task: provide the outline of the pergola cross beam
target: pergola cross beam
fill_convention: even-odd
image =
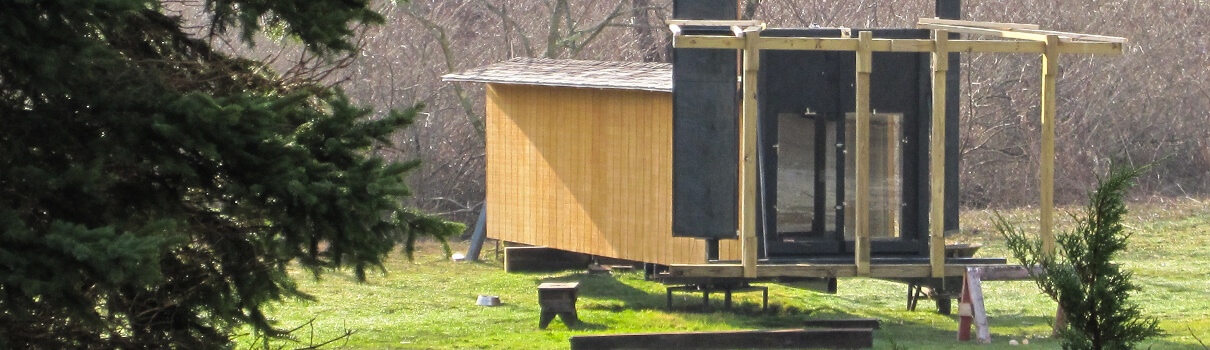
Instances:
[[[804,50],[827,51],[856,51],[859,38],[781,37],[762,37],[758,45],[760,50]],[[1045,53],[1047,43],[1043,41],[969,40],[950,40],[945,51],[953,53],[970,52],[993,53]],[[705,48],[742,50],[746,45],[744,39],[733,36],[709,35],[674,35],[674,48]],[[929,39],[894,39],[874,38],[870,43],[870,50],[874,52],[933,52],[935,43]],[[1123,43],[1105,42],[1094,42],[1064,41],[1060,38],[1053,51],[1062,54],[1121,54],[1123,50]]]
[[[1123,44],[1127,42],[1126,38],[1120,37],[1046,30],[1040,29],[1037,25],[1027,24],[988,22],[940,19],[920,18],[916,27],[923,29],[935,29],[946,30],[957,33],[996,36],[1004,38],[1022,39],[1043,42],[1047,42],[1047,36],[1053,35],[1058,36],[1060,41],[1067,42],[1077,41],[1116,43]]]

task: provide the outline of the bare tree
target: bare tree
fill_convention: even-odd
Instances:
[[[341,61],[334,70],[314,69],[329,58],[302,56],[299,49],[267,37],[254,47],[227,47],[230,51],[258,58],[277,57],[271,68],[305,81],[343,82],[348,94],[360,102],[383,108],[397,108],[424,101],[427,114],[396,140],[403,147],[379,150],[397,157],[423,159],[426,165],[412,178],[417,206],[469,221],[484,195],[483,86],[440,82],[440,75],[521,56],[631,61],[667,61],[670,37],[662,22],[671,15],[671,0],[416,0],[404,2],[382,1],[375,5],[389,23],[364,30],[361,55]],[[1140,181],[1139,194],[1191,196],[1210,194],[1210,86],[1210,66],[1205,59],[1210,36],[1187,34],[1210,30],[1210,14],[1199,0],[1152,2],[1140,0],[1101,0],[1096,2],[965,0],[964,17],[973,20],[1036,23],[1050,29],[1128,36],[1125,56],[1064,56],[1058,89],[1057,201],[1078,201],[1113,160],[1141,165],[1166,158]],[[977,207],[1027,205],[1036,201],[1039,137],[1040,58],[1035,54],[964,54],[960,121],[961,197],[964,205]],[[913,27],[919,17],[933,17],[931,0],[736,0],[743,17],[765,20],[771,27]],[[166,1],[166,7],[200,6],[201,1]],[[187,9],[181,12],[187,23],[205,23],[190,20]],[[209,34],[199,27],[197,36]]]

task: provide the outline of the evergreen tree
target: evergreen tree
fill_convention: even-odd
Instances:
[[[1081,349],[1109,349],[1118,350],[1133,349],[1135,344],[1159,333],[1157,320],[1144,316],[1137,305],[1128,301],[1130,293],[1140,289],[1130,281],[1131,273],[1123,270],[1113,262],[1117,253],[1125,249],[1130,234],[1122,223],[1127,211],[1123,198],[1142,169],[1115,167],[1107,177],[1101,179],[1095,191],[1090,194],[1087,208],[1074,229],[1057,237],[1059,248],[1057,256],[1044,250],[1041,242],[1027,237],[1021,229],[1010,224],[1001,216],[997,215],[995,221],[997,229],[1007,237],[1009,248],[1017,259],[1027,266],[1041,266],[1041,272],[1032,276],[1044,293],[1057,301],[1067,322],[1066,327],[1061,329],[1062,347],[1069,350]]]
[[[204,41],[185,35],[180,19],[164,14],[159,1],[147,0],[0,0],[0,348],[65,349],[220,348],[228,345],[231,330],[245,323],[270,336],[283,336],[263,314],[264,304],[288,298],[305,298],[285,272],[294,262],[315,273],[348,266],[364,279],[367,270],[380,269],[384,257],[402,243],[409,251],[418,236],[443,238],[460,232],[463,227],[408,210],[399,201],[409,193],[403,175],[418,164],[390,162],[373,155],[372,148],[411,122],[419,107],[374,117],[371,110],[355,106],[337,89],[305,84],[285,85],[261,63],[217,53]],[[235,29],[247,43],[265,27],[301,42],[311,52],[329,57],[354,53],[351,27],[383,21],[363,0],[209,0],[203,3],[216,34]]]

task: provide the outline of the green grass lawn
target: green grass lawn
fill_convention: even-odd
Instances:
[[[410,261],[398,255],[387,264],[388,274],[374,275],[365,283],[357,283],[351,273],[333,272],[316,281],[302,271],[294,272],[303,290],[317,298],[313,301],[294,301],[275,305],[270,312],[283,328],[301,327],[294,333],[299,343],[272,343],[271,348],[293,348],[319,343],[353,331],[352,335],[334,342],[330,347],[353,349],[452,349],[475,348],[554,349],[569,347],[568,337],[579,334],[796,328],[806,319],[869,317],[883,319],[883,328],[875,333],[875,348],[939,349],[944,348],[997,349],[1058,349],[1058,342],[1048,338],[1055,304],[1041,294],[1032,282],[986,282],[984,288],[994,344],[981,346],[955,340],[956,317],[936,314],[931,302],[923,301],[917,312],[905,311],[905,284],[860,278],[840,279],[838,294],[824,294],[802,286],[770,284],[770,310],[760,313],[760,293],[736,294],[736,306],[730,311],[721,310],[721,297],[713,298],[715,310],[702,312],[700,295],[677,294],[675,311],[666,311],[663,285],[643,280],[641,273],[616,273],[611,276],[587,275],[580,271],[505,274],[491,247],[485,248],[483,263],[458,263],[447,261],[438,245],[428,244]],[[1144,291],[1133,298],[1145,311],[1159,319],[1166,335],[1142,344],[1143,349],[1204,349],[1195,336],[1210,342],[1210,227],[1210,204],[1191,199],[1167,200],[1133,204],[1129,224],[1134,230],[1129,249],[1119,262],[1132,271]],[[537,284],[553,281],[581,281],[578,311],[584,325],[570,330],[557,320],[546,330],[538,329]],[[985,244],[978,257],[1008,256],[1002,238],[991,229],[989,211],[963,212],[963,234],[950,241]],[[1025,209],[1005,212],[1011,220],[1029,227],[1037,211]],[[504,305],[497,307],[475,306],[477,295],[499,295]],[[247,335],[237,345],[242,349],[264,345]],[[1009,346],[1009,340],[1027,340],[1029,346]],[[1059,214],[1063,227],[1070,224],[1070,218]],[[453,249],[465,251],[465,245],[455,244]]]

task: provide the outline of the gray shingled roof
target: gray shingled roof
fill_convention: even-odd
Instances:
[[[515,58],[507,61],[442,76],[444,81],[456,81],[573,87],[636,90],[672,92],[672,65],[667,63],[613,62],[534,58]]]

